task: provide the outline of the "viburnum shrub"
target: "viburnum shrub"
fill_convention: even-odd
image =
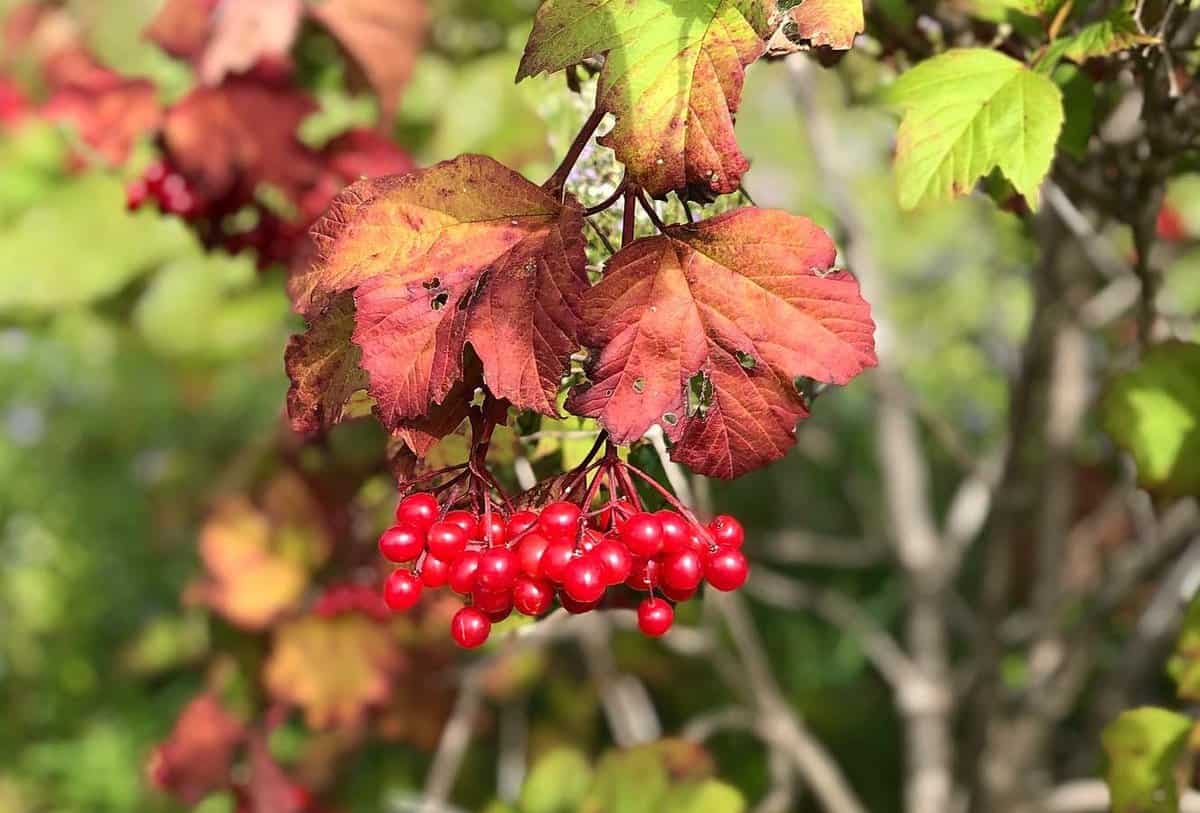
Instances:
[[[615,9],[565,1],[541,5],[517,78],[559,70],[597,72],[594,106],[558,169],[540,186],[487,156],[465,155],[426,169],[360,181],[341,193],[314,226],[315,258],[290,279],[291,299],[310,327],[287,348],[290,416],[297,431],[320,432],[355,412],[364,391],[378,420],[415,455],[394,525],[379,538],[381,555],[398,565],[382,592],[395,612],[415,607],[425,589],[447,586],[467,601],[450,626],[458,644],[477,647],[511,610],[538,617],[556,602],[572,614],[631,602],[638,593],[639,627],[650,636],[670,628],[675,603],[690,599],[704,583],[721,590],[736,590],[747,578],[742,526],[731,516],[704,523],[653,478],[623,458],[618,450],[661,428],[672,459],[701,474],[731,479],[782,457],[795,440],[796,423],[810,412],[805,388],[813,382],[843,384],[876,362],[871,315],[853,275],[837,266],[831,238],[809,219],[749,205],[699,220],[692,207],[738,191],[748,165],[733,134],[745,66],[762,56],[778,18],[770,2],[690,3],[685,14],[665,15],[663,2],[634,3],[619,22]],[[523,494],[510,495],[487,467],[486,456],[495,428],[523,415],[559,416],[560,403],[571,415],[597,421],[599,433],[592,451],[576,469],[553,473]],[[600,140],[624,167],[624,177],[603,201],[587,207],[567,191],[574,167],[609,118],[612,123]],[[588,220],[620,206],[620,234],[601,237],[613,249],[600,274],[589,273],[585,249]],[[419,460],[438,440],[470,420],[471,450],[467,462],[426,471]],[[668,222],[654,201],[675,198],[683,222]],[[639,210],[655,233],[638,238]],[[612,39],[618,21],[627,34]]]

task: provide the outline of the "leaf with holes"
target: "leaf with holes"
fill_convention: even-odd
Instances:
[[[359,614],[345,614],[334,618],[308,617],[284,624],[277,630],[273,649],[265,665],[264,681],[268,690],[277,700],[298,706],[303,709],[308,726],[318,729],[358,724],[369,708],[381,705],[390,697],[393,677],[401,665],[402,656],[388,627]]]
[[[1036,206],[1038,187],[1049,170],[1064,116],[1061,94],[1053,81],[1009,57],[994,51],[978,49],[954,49],[924,62],[902,75],[889,91],[889,97],[904,113],[897,136],[896,169],[901,207],[911,209],[924,202],[946,199],[969,192],[977,180],[998,167],[1031,206]]]
[[[734,117],[740,103],[745,67],[763,55],[775,3],[764,0],[561,0],[546,0],[540,8],[518,72],[518,79],[567,68],[593,56],[606,55],[597,93],[597,105],[616,116],[616,126],[601,141],[613,148],[636,182],[656,197],[690,187],[717,194],[735,191],[749,165],[739,148],[734,133]]]
[[[519,407],[555,415],[555,395],[577,347],[579,302],[586,285],[582,211],[574,204],[565,205],[501,164],[482,156],[464,156],[412,174],[357,183],[340,195],[313,230],[319,256],[312,267],[292,278],[291,289],[296,309],[314,321],[337,295],[353,290],[356,312],[351,340],[359,349],[378,417],[392,431],[429,414],[431,404],[442,404],[466,376],[465,350],[469,344],[478,358],[490,393]]]
[[[673,441],[672,457],[707,475],[731,478],[782,457],[794,442],[795,423],[809,413],[795,383],[799,376],[842,385],[876,362],[871,314],[852,275],[832,269],[837,251],[829,237],[810,220],[780,212],[747,207],[697,224],[668,227],[665,235],[639,240],[613,257],[603,279],[584,298],[584,338],[597,351],[588,368],[589,383],[574,393],[567,406],[577,414],[597,418],[619,443],[637,440],[657,422]]]
[[[788,13],[791,21],[795,26],[794,38],[807,42],[814,46],[824,46],[839,50],[852,48],[856,35],[864,30],[865,23],[862,0],[804,0],[801,4],[792,8]]]

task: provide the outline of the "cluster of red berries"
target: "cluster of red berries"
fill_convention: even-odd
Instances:
[[[450,633],[459,645],[470,649],[485,643],[493,623],[505,619],[514,610],[533,618],[545,614],[556,601],[570,613],[584,613],[599,607],[608,590],[620,586],[648,594],[637,607],[638,626],[648,636],[662,636],[674,621],[674,604],[692,598],[704,580],[719,591],[735,590],[744,584],[749,570],[741,549],[745,533],[739,521],[723,514],[703,528],[673,510],[644,513],[622,499],[590,515],[571,502],[551,502],[538,512],[523,510],[506,515],[497,509],[480,515],[466,510],[443,511],[433,493],[416,493],[403,498],[396,511],[396,524],[383,532],[378,545],[385,559],[406,566],[393,571],[384,585],[384,602],[396,613],[414,607],[425,588],[448,586],[470,602],[453,617]]]
[[[380,595],[377,588],[362,584],[345,583],[328,586],[313,603],[312,612],[323,618],[332,618],[346,614],[355,613],[366,616],[376,621],[387,621],[390,617],[390,611]]]

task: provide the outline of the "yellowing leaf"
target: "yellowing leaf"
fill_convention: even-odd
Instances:
[[[1117,8],[1103,19],[1086,26],[1077,33],[1065,39],[1061,55],[1076,62],[1081,62],[1087,59],[1107,56],[1138,45],[1156,43],[1158,38],[1141,32],[1131,12],[1125,8]]]
[[[745,67],[763,55],[775,4],[767,0],[555,0],[546,0],[540,8],[518,72],[518,79],[567,68],[591,57],[606,55],[597,93],[597,104],[617,117],[615,126],[601,142],[612,147],[635,181],[656,197],[691,186],[715,194],[734,192],[749,164],[738,148],[734,132],[734,116],[740,103]]]
[[[1102,740],[1109,764],[1107,779],[1111,796],[1111,809],[1120,813],[1176,813],[1179,809],[1179,795],[1175,772],[1184,750],[1192,724],[1188,717],[1163,709],[1147,707],[1125,712],[1104,730]]]
[[[1064,117],[1061,92],[1049,78],[1000,53],[984,49],[955,49],[922,63],[899,78],[888,95],[904,112],[897,137],[896,170],[901,207],[911,209],[922,203],[951,198],[969,192],[977,180],[998,167],[1030,205],[1036,207],[1038,187],[1049,170]]]
[[[855,37],[864,30],[865,23],[862,0],[804,0],[801,4],[791,9],[789,14],[796,27],[795,36],[816,46],[825,46],[844,51],[852,47]]]
[[[393,676],[401,664],[401,654],[388,627],[358,614],[347,614],[332,618],[308,617],[285,624],[277,631],[273,649],[265,666],[264,679],[267,688],[276,699],[297,705],[304,710],[307,724],[314,728],[354,725],[360,721],[368,708],[383,704],[390,696]]]

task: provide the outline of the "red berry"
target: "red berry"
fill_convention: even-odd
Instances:
[[[577,615],[586,613],[595,610],[599,605],[599,601],[587,602],[580,602],[570,596],[564,592],[559,593],[559,601],[563,608],[569,613]]]
[[[698,586],[704,575],[704,567],[700,556],[692,550],[684,550],[677,553],[672,554],[663,560],[661,571],[661,580],[664,586],[679,592],[693,590]]]
[[[505,547],[493,547],[484,551],[480,557],[478,576],[479,583],[484,589],[501,591],[511,589],[519,572],[519,563],[516,555]]]
[[[480,554],[474,551],[465,551],[449,565],[448,584],[454,592],[464,595],[471,593],[477,586],[480,561]]]
[[[427,553],[420,566],[422,583],[429,588],[439,588],[446,585],[449,577],[449,562]]]
[[[717,589],[723,591],[731,591],[740,588],[746,581],[748,574],[748,567],[745,557],[740,550],[732,547],[721,547],[716,550],[709,559],[705,567],[705,576],[710,584]]]
[[[424,534],[416,528],[406,523],[400,523],[386,530],[381,536],[378,543],[381,554],[390,561],[397,563],[405,563],[415,560],[424,550]]]
[[[592,528],[588,528],[584,530],[581,538],[579,547],[582,552],[588,553],[594,550],[605,538],[604,534]]]
[[[562,583],[567,566],[575,557],[574,545],[570,540],[561,539],[549,543],[545,550],[540,562],[542,577],[556,583]]]
[[[468,533],[461,526],[448,521],[441,521],[433,524],[428,531],[427,540],[429,551],[432,555],[447,562],[451,561],[461,555],[465,549],[468,541]]]
[[[517,579],[513,589],[513,600],[515,608],[524,615],[534,617],[542,615],[549,607],[553,600],[554,590],[550,583],[541,579],[533,579],[523,575]]]
[[[675,589],[667,585],[660,582],[658,589],[670,600],[677,603],[682,603],[691,600],[697,592],[696,588],[684,590]]]
[[[465,532],[467,539],[478,538],[476,535],[479,527],[479,521],[477,517],[470,512],[463,510],[454,510],[447,513],[442,522],[449,523],[455,525],[462,529]]]
[[[409,570],[400,569],[393,572],[386,581],[384,589],[384,599],[389,608],[396,612],[401,612],[411,609],[419,600],[422,590],[421,580]]]
[[[401,501],[396,510],[395,515],[397,523],[407,523],[423,530],[427,530],[437,520],[439,509],[437,498],[433,494],[425,493],[415,493],[407,496]]]
[[[664,508],[654,514],[659,518],[662,529],[662,552],[667,553],[673,553],[683,550],[687,545],[691,532],[689,525],[680,515]]]
[[[606,583],[604,570],[597,558],[589,555],[576,557],[566,567],[563,577],[563,589],[572,598],[581,603],[591,603],[600,600],[605,593]]]
[[[126,188],[126,206],[129,211],[135,211],[143,206],[149,194],[148,186],[144,180],[135,180],[128,184]]]
[[[551,503],[544,508],[539,518],[539,529],[548,537],[552,539],[574,539],[582,512],[578,505],[567,502],[562,501]]]
[[[628,549],[633,555],[645,558],[650,558],[659,554],[663,545],[663,524],[659,517],[643,512],[634,514],[626,520],[620,529],[620,537]]]
[[[522,537],[516,548],[521,571],[526,575],[532,578],[538,578],[542,576],[541,564],[543,556],[550,543],[544,536],[534,530]]]
[[[511,515],[508,521],[506,530],[508,539],[512,540],[529,530],[537,525],[538,521],[538,514],[532,511],[525,510],[516,512]]]
[[[647,592],[659,582],[660,562],[655,559],[638,559],[633,562],[630,574],[624,583],[632,589]]]
[[[694,530],[689,536],[686,549],[695,552],[700,558],[702,563],[707,561],[712,552],[712,544],[699,533]]]
[[[710,522],[708,527],[717,545],[740,549],[744,543],[745,535],[743,526],[737,519],[729,515],[719,515]]]
[[[491,622],[483,612],[473,607],[464,607],[457,612],[451,621],[451,633],[456,643],[463,648],[475,648],[483,644],[488,638],[491,628]]]
[[[592,554],[600,563],[603,569],[607,584],[614,585],[624,582],[632,570],[633,559],[625,545],[613,538],[606,538],[597,545]]]
[[[491,546],[496,547],[504,545],[507,540],[507,527],[503,518],[497,513],[491,513],[489,521],[489,515],[480,516],[474,537],[482,540]]]
[[[654,597],[648,597],[638,605],[637,615],[639,629],[646,635],[652,637],[658,637],[666,633],[671,627],[674,617],[674,611],[672,605],[665,600]]]
[[[508,591],[492,591],[481,588],[477,588],[471,595],[471,605],[485,613],[494,622],[502,620],[510,614],[514,605],[514,598],[512,593]]]

